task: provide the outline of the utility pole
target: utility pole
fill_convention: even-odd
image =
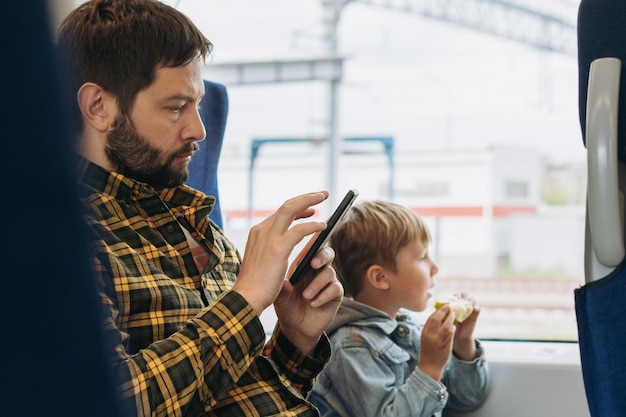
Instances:
[[[335,207],[338,203],[341,196],[337,189],[338,166],[339,156],[341,152],[341,141],[339,135],[338,117],[339,111],[339,97],[340,79],[335,78],[329,81],[328,129],[328,162],[327,177],[328,190],[330,194],[329,198],[330,208]],[[328,54],[331,58],[337,58],[338,40],[337,32],[342,9],[349,0],[324,0],[322,4],[324,8],[324,14],[323,21],[325,33],[325,40],[327,44]]]

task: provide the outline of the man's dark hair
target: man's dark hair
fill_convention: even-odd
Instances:
[[[72,103],[76,103],[75,94],[84,82],[95,82],[117,99],[121,114],[127,114],[138,92],[148,87],[154,80],[156,67],[176,67],[185,65],[198,57],[205,59],[211,52],[213,45],[187,17],[177,10],[157,0],[92,0],[84,3],[71,12],[60,27],[58,40],[61,67],[67,78],[69,93],[73,95]]]

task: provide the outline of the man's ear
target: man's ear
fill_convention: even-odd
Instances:
[[[77,94],[77,99],[84,121],[100,132],[106,132],[115,119],[117,112],[115,101],[102,87],[94,83],[88,82],[81,86]]]
[[[388,278],[385,274],[385,269],[379,265],[374,264],[369,267],[366,272],[366,278],[372,287],[378,290],[385,291],[389,289],[390,285]]]

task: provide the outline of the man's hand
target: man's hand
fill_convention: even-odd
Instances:
[[[325,222],[311,221],[303,222],[293,225],[294,221],[312,216],[315,212],[313,206],[323,202],[328,196],[328,192],[322,192],[305,194],[291,199],[282,204],[277,211],[260,223],[251,228],[246,245],[239,275],[233,289],[243,296],[259,315],[274,301],[283,287],[289,258],[294,248],[304,237],[323,230],[326,226]]]
[[[331,266],[334,256],[334,252],[331,248],[325,247],[312,259],[311,264],[315,276],[311,279],[304,279],[294,286],[287,280],[284,281],[283,288],[274,304],[280,328],[287,338],[304,353],[312,356],[322,334],[334,318],[343,297],[343,288]],[[293,270],[307,249],[306,246],[290,269]]]

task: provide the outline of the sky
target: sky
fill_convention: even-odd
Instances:
[[[450,149],[458,150],[484,148],[496,145],[533,147],[555,163],[580,163],[585,157],[578,120],[578,75],[576,57],[540,51],[528,46],[416,15],[382,9],[354,1],[343,9],[338,31],[338,53],[345,57],[344,74],[339,95],[338,127],[341,136],[368,135],[394,136],[397,152]],[[268,0],[261,2],[246,0],[166,0],[189,16],[215,45],[206,75],[211,79],[211,64],[258,60],[291,59],[324,55],[322,12],[321,0]],[[322,82],[244,86],[228,85],[230,107],[223,156],[247,154],[252,137],[293,137],[326,135],[328,115],[328,86]],[[515,0],[521,4],[555,11],[575,25],[577,6],[574,0]]]

